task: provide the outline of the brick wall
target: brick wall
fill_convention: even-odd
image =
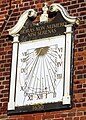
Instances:
[[[0,0],[0,120],[86,120],[86,0],[43,0]],[[19,18],[22,13],[26,10],[31,8],[35,9],[34,8],[41,13],[42,5],[43,1],[44,3],[45,1],[49,4],[53,3],[53,2],[62,4],[67,10],[71,16],[76,16],[80,18],[80,24],[77,28],[75,32],[75,44],[74,63],[74,75],[73,94],[74,92],[73,99],[73,108],[69,110],[56,111],[39,113],[29,114],[18,115],[12,116],[13,115],[9,116],[8,117],[7,112],[8,97],[9,91],[9,86],[11,67],[12,47],[12,41],[7,37],[8,33],[7,29],[11,28],[15,25]]]

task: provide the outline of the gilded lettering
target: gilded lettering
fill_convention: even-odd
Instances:
[[[36,27],[36,30],[39,31],[45,30],[45,26],[40,26],[42,27]]]
[[[39,36],[40,35],[46,35],[47,34],[47,30],[43,31],[39,31],[37,32]]]
[[[28,33],[29,38],[30,37],[32,37],[36,36],[36,32],[32,32],[34,33]]]
[[[59,23],[56,23],[55,26],[57,29],[59,27]]]
[[[44,105],[42,104],[35,104],[37,105],[33,105],[32,108],[32,109],[36,111],[43,110],[44,109]]]
[[[64,21],[63,23],[59,23],[59,27],[63,27],[64,25]]]
[[[59,22],[61,23],[50,24],[45,27],[46,26],[36,27],[36,32],[34,28],[29,28],[24,30],[23,28],[20,32],[20,34],[28,34],[29,38],[30,37],[34,36],[32,37],[36,36],[36,33],[38,33],[38,35],[42,35],[51,34],[55,32],[56,32],[54,28],[57,28],[62,27],[68,23],[66,22]],[[49,30],[52,29],[53,29],[53,31]]]
[[[67,24],[66,22],[62,22],[60,23],[53,24],[47,25],[48,30],[49,29],[54,28],[62,27]]]
[[[34,32],[35,30],[31,28],[29,30],[30,32]]]
[[[48,30],[48,33],[51,34],[52,33],[51,30]]]
[[[48,30],[48,34],[56,33],[56,29],[50,29],[52,30]]]

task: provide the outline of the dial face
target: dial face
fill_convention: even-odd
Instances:
[[[48,103],[62,101],[63,93],[64,74],[64,62],[65,44],[65,37],[63,34],[62,36],[58,36],[40,39],[38,40],[30,41],[22,43],[19,44],[19,48],[18,63],[17,78],[16,97],[16,106],[33,105],[33,104],[44,103]]]

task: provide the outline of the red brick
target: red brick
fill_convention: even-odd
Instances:
[[[77,103],[76,106],[77,108],[83,106],[79,103]]]
[[[83,106],[86,106],[86,103],[83,103]]]
[[[8,72],[4,72],[3,75],[3,76],[7,76],[11,74],[10,73],[8,70]]]
[[[86,87],[86,84],[83,84],[83,87]]]
[[[7,116],[5,114],[1,114],[3,115],[0,115],[0,119],[2,120],[3,119],[7,120],[6,119]]]
[[[42,116],[40,115],[36,115],[35,119],[37,120],[41,120],[42,118]]]
[[[44,120],[45,119],[49,119],[54,118],[54,115],[45,115],[41,118]]]
[[[63,5],[66,6],[70,5],[70,1],[66,1],[68,2],[64,2]]]
[[[0,89],[3,89],[4,87],[5,86],[0,86]]]
[[[82,11],[81,13],[80,11],[80,16],[86,15],[86,11]]]
[[[72,120],[72,118],[65,118],[65,120]]]
[[[5,68],[1,68],[0,71],[0,72],[4,72],[5,70]]]
[[[80,117],[80,120],[86,120],[86,116],[82,117]]]
[[[4,77],[0,77],[0,80],[4,80]]]
[[[84,2],[84,0],[78,0],[78,2]]]
[[[28,0],[22,0],[24,2],[28,2]],[[32,0],[29,0],[30,1]]]
[[[65,113],[60,116],[62,117],[67,117],[68,115],[69,114]]]
[[[76,4],[76,0],[74,0],[70,2],[73,4]]]
[[[74,112],[70,112],[68,115],[69,117],[74,116],[75,116],[75,113]]]
[[[77,112],[77,116],[82,116],[83,114],[83,112],[79,111],[81,112]]]
[[[7,102],[8,100],[8,98],[5,98],[1,99],[1,102]]]
[[[86,2],[79,3],[81,4],[81,8],[82,7],[86,6]]]
[[[55,116],[55,118],[60,118],[61,117],[61,113],[56,113]]]
[[[79,117],[75,117],[74,120],[79,120]]]
[[[68,6],[68,9],[74,9],[79,7],[79,5],[77,4],[73,5]]]
[[[8,90],[6,89],[2,89],[1,93],[4,93],[2,94],[7,93],[8,93]]]
[[[22,119],[26,120],[35,120],[34,117],[28,116],[27,116]]]
[[[53,119],[56,120],[64,120],[64,118],[56,118],[58,119]]]

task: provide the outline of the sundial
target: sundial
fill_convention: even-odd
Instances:
[[[67,108],[71,108],[72,91],[73,75],[73,50],[74,46],[73,42],[73,32],[75,28],[75,26],[79,24],[79,19],[76,17],[71,17],[64,8],[64,7],[59,4],[56,3],[52,4],[48,7],[48,3],[44,3],[43,9],[43,14],[40,15],[40,21],[36,24],[35,25],[33,21],[37,18],[37,13],[34,9],[30,9],[26,11],[20,16],[19,20],[15,26],[13,28],[9,29],[9,33],[13,38],[13,45],[12,64],[11,71],[10,90],[9,97],[8,110],[8,114],[24,113],[31,112],[45,111],[61,109]]]
[[[65,37],[63,36],[60,37],[59,36],[57,41],[57,37],[54,37],[46,38],[36,41],[38,40],[31,42],[33,41],[28,42],[28,44],[24,43],[23,44],[21,43],[19,47],[19,58],[18,65],[19,63],[17,80],[18,79],[17,95],[17,105],[21,104],[25,105],[30,104],[40,103],[44,103],[49,101],[49,103],[52,102],[62,99],[63,93],[63,87],[60,86],[63,86],[64,70],[64,61],[65,41]],[[18,94],[22,94],[22,99],[20,102],[19,96]],[[59,95],[59,89],[61,90]]]

